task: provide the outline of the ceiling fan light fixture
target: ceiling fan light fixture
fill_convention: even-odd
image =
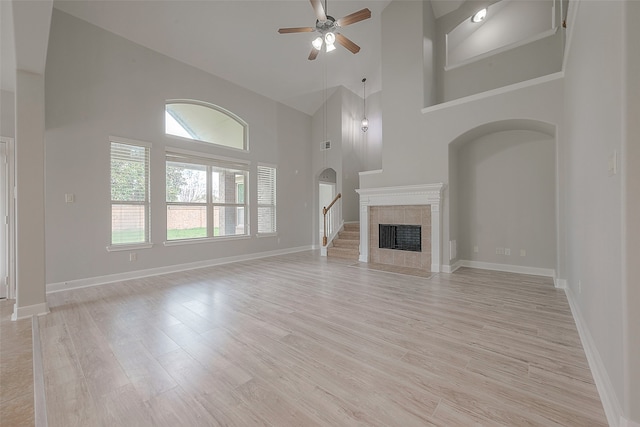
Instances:
[[[326,52],[330,52],[336,49],[335,45],[333,44],[326,44]]]
[[[478,23],[482,21],[486,18],[487,12],[487,8],[483,8],[474,14],[471,18],[471,22],[476,23]]]
[[[334,33],[332,32],[327,32],[324,37],[324,40],[327,45],[333,45],[335,41],[336,38]]]
[[[322,37],[317,37],[312,41],[312,45],[314,49],[319,50],[322,48],[323,41]]]

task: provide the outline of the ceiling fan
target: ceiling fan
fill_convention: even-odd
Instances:
[[[344,27],[371,18],[371,12],[368,7],[338,19],[336,19],[326,14],[326,0],[325,1],[325,6],[323,7],[321,0],[310,0],[312,6],[315,12],[317,18],[315,27],[304,27],[282,28],[277,31],[282,34],[309,32],[317,32],[321,35],[312,41],[313,47],[307,59],[314,60],[324,45],[327,53],[335,49],[334,43],[336,42],[355,54],[360,51],[360,47],[345,36],[337,32],[340,27]]]

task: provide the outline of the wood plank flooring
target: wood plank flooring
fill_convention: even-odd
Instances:
[[[459,426],[482,425],[501,426],[605,426],[606,420],[564,293],[555,289],[548,278],[466,269],[424,278],[359,268],[351,261],[322,259],[317,252],[307,252],[69,291],[49,295],[50,314],[39,319],[44,366],[49,426]]]
[[[0,426],[17,426],[26,427],[35,425],[34,408],[34,389],[32,349],[32,319],[25,319],[11,322],[11,314],[13,310],[14,301],[6,300],[0,300]]]

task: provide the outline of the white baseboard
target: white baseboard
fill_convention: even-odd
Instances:
[[[555,277],[555,269],[550,269],[533,267],[505,264],[491,263],[467,260],[460,260],[455,264],[459,267],[465,267],[489,270],[508,272],[531,275],[550,277]]]
[[[46,293],[53,293],[73,289],[95,286],[110,283],[153,276],[214,266],[275,256],[308,251],[314,248],[310,246],[299,247],[248,254],[241,255],[175,265],[135,271],[107,275],[55,283],[47,284],[46,289]]]
[[[614,389],[598,351],[594,341],[583,318],[576,302],[571,288],[567,287],[565,291],[578,332],[598,391],[600,396],[608,423],[612,427],[628,427],[637,424],[625,419],[623,416],[622,408],[618,400]]]
[[[11,317],[11,320],[14,321],[22,319],[29,318],[33,316],[38,316],[48,314],[49,312],[48,304],[46,303],[42,303],[28,306],[18,307],[17,304],[14,304],[14,310]]]
[[[567,283],[566,279],[562,279],[555,277],[554,280],[554,284],[555,288],[560,289],[567,289]]]
[[[456,261],[454,264],[450,265],[443,265],[442,268],[442,272],[447,273],[453,273],[461,267],[460,261]]]

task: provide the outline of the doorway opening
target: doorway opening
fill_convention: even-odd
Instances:
[[[319,236],[321,242],[324,231],[324,223],[322,209],[330,204],[337,195],[336,176],[336,171],[331,168],[327,168],[320,173],[319,182],[319,206],[320,210],[319,215]],[[335,228],[339,223],[339,209],[332,209],[327,216],[327,235],[331,235]]]

